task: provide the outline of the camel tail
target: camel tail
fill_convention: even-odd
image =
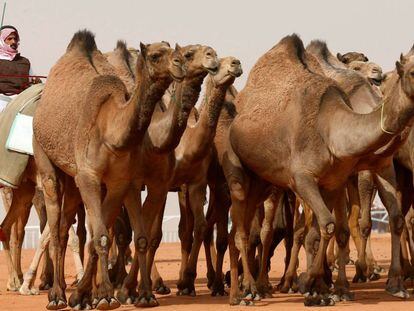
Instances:
[[[86,29],[82,30],[80,30],[74,34],[74,35],[69,44],[66,51],[70,51],[74,49],[77,49],[85,53],[86,56],[90,57],[93,52],[97,50],[97,48],[95,40],[95,35],[90,31]]]

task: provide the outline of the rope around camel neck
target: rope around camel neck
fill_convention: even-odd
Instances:
[[[383,113],[385,104],[385,100],[382,104],[381,109],[381,117],[380,122],[381,130],[385,133],[392,135],[395,135],[396,133],[388,131],[384,128],[384,123],[383,125],[384,120]]]

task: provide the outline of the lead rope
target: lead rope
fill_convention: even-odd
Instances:
[[[384,128],[384,123],[383,125],[384,120],[383,113],[385,104],[385,100],[382,104],[381,109],[381,117],[380,121],[381,129],[383,132],[391,135],[395,135],[396,133],[388,131]]]

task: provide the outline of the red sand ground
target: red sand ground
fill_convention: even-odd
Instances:
[[[206,270],[203,250],[201,253],[198,268],[198,276],[196,287],[198,297],[177,297],[175,286],[179,269],[180,259],[180,244],[162,244],[157,254],[158,267],[163,278],[172,289],[172,294],[159,298],[160,306],[155,310],[190,310],[205,311],[217,308],[216,310],[244,310],[252,308],[256,310],[304,310],[303,299],[299,294],[292,295],[276,293],[273,298],[257,302],[255,307],[229,307],[227,297],[211,297],[206,285]],[[386,272],[379,281],[362,284],[350,284],[355,294],[355,301],[338,303],[332,307],[324,307],[323,310],[384,310],[388,309],[393,311],[414,308],[414,298],[403,301],[386,294],[384,290],[386,277]],[[0,252],[0,310],[44,310],[47,303],[47,293],[43,292],[38,296],[24,296],[6,291],[7,269],[4,254]],[[380,265],[387,269],[390,261],[390,239],[388,234],[374,235],[372,242],[374,253]],[[271,281],[276,284],[282,274],[284,253],[283,247],[279,247],[272,261]],[[70,252],[67,259],[66,280],[69,285],[73,282],[75,273]],[[32,250],[24,250],[23,255],[23,268],[26,270],[34,253]],[[348,277],[350,281],[354,273],[354,267],[348,266]],[[122,306],[119,310],[125,311],[137,309],[132,306]],[[302,252],[301,257],[301,270],[303,269],[304,259]],[[224,265],[227,270],[229,263],[227,257]],[[413,284],[406,283],[407,287],[412,290]],[[355,259],[356,255],[352,250],[351,257]],[[68,289],[68,296],[72,290]]]

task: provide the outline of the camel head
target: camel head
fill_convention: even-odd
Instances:
[[[229,85],[233,83],[235,79],[240,76],[243,72],[242,68],[241,63],[237,58],[229,56],[231,57],[220,58],[219,63],[219,67],[218,71],[212,78],[215,86],[225,85]]]
[[[368,59],[363,53],[355,52],[349,52],[343,55],[339,53],[337,53],[337,58],[343,63],[348,65],[350,62],[354,61],[358,61],[367,62],[368,60]]]
[[[166,79],[172,79],[177,81],[181,81],[185,78],[184,60],[180,51],[180,47],[177,45],[175,49],[171,48],[168,42],[163,41],[158,43],[148,44],[140,43],[140,47],[141,53],[150,76],[153,80]]]
[[[403,90],[407,96],[414,99],[414,59],[406,57],[401,54],[400,59],[400,60],[396,62],[396,69],[399,76],[401,80],[401,85]]]
[[[201,45],[189,45],[182,48],[181,51],[185,59],[187,72],[186,77],[193,77],[203,75],[207,75],[207,73],[216,74],[219,66],[219,62],[216,51],[210,47]]]
[[[380,86],[383,78],[382,69],[380,66],[375,63],[371,62],[353,61],[351,62],[350,62],[348,66],[349,68],[359,72],[366,78],[368,79],[371,84],[376,86]]]

